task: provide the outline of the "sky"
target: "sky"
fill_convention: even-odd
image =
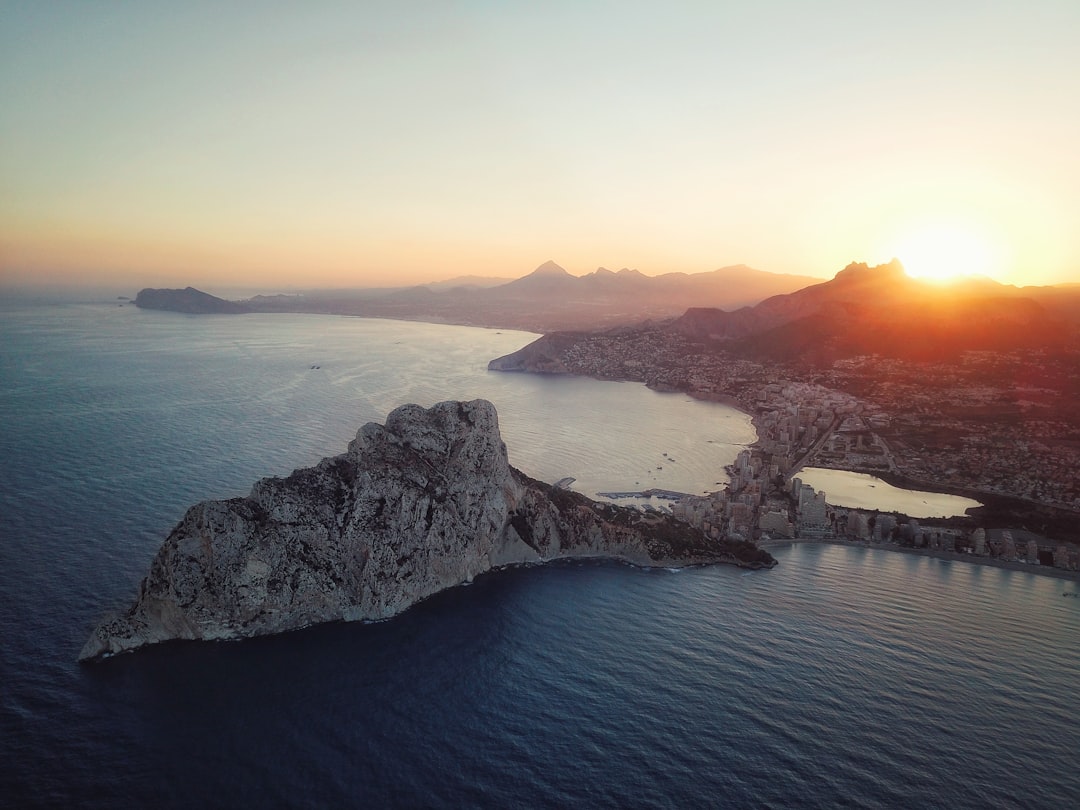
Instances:
[[[518,277],[551,258],[574,274],[631,266],[647,274],[706,271],[741,262],[766,271],[829,277],[851,261],[884,262],[897,255],[911,271],[980,273],[1015,285],[1080,282],[1080,6],[1076,0],[984,0],[687,2],[462,0],[373,2],[0,2],[0,282],[113,283],[132,287],[201,285],[273,289],[418,283],[469,274]],[[932,268],[945,256],[951,269]]]

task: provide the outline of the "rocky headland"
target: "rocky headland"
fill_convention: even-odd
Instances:
[[[711,539],[673,517],[593,502],[582,495],[534,480],[510,465],[493,404],[482,400],[440,403],[428,409],[408,404],[389,413],[385,425],[370,423],[361,428],[345,453],[283,478],[261,479],[246,498],[203,502],[190,509],[158,551],[132,605],[125,613],[105,620],[91,634],[78,658],[89,661],[171,639],[234,639],[284,632],[329,620],[383,620],[436,593],[500,566],[542,562],[565,557],[604,556],[640,565],[673,567],[712,562],[764,568],[776,563],[769,554],[747,543]]]
[[[251,306],[223,299],[189,286],[183,289],[163,289],[145,288],[138,293],[134,302],[138,308],[177,312],[188,314],[240,314],[252,311]]]

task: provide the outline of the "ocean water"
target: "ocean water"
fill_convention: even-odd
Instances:
[[[164,645],[88,667],[74,661],[98,617],[129,602],[157,546],[188,505],[204,498],[243,495],[258,476],[281,474],[342,450],[359,426],[404,402],[485,396],[496,403],[512,462],[538,478],[575,477],[582,492],[655,486],[688,491],[710,490],[752,432],[746,417],[729,409],[631,385],[488,373],[485,362],[530,340],[523,333],[315,316],[189,317],[107,305],[0,310],[0,802],[6,806],[305,807],[1073,807],[1080,793],[1079,598],[1080,585],[1028,574],[857,548],[799,545],[774,551],[781,564],[767,573],[708,566],[673,573],[594,561],[500,571],[432,598],[387,623],[327,625],[283,636],[236,643]]]

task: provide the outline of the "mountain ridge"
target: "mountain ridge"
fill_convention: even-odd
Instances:
[[[1048,307],[1028,293],[1037,291],[1046,302],[1065,298],[1042,288],[1018,288],[985,279],[962,279],[946,287],[909,277],[898,260],[875,266],[853,261],[831,280],[767,299],[756,305],[731,312],[706,308],[690,310],[670,325],[672,329],[689,337],[730,343],[730,349],[749,357],[787,361],[809,360],[820,363],[860,354],[878,354],[919,359],[940,359],[968,350],[1004,350],[1010,348],[1061,347],[1080,321],[1070,325],[1069,307]]]
[[[201,311],[301,312],[379,317],[507,328],[541,332],[563,329],[587,329],[618,326],[677,317],[695,303],[738,308],[777,293],[793,291],[818,278],[769,273],[738,264],[701,274],[671,273],[651,277],[626,267],[614,272],[602,267],[583,276],[574,276],[550,259],[522,277],[496,284],[478,284],[474,277],[458,277],[465,283],[443,282],[394,288],[297,291],[293,294],[257,296],[233,303],[235,310],[207,308]],[[180,302],[182,298],[177,291],[150,291],[146,293],[162,293],[160,309],[170,309],[169,301]],[[200,311],[179,308],[184,304],[176,303],[176,311]]]
[[[467,277],[434,284],[395,288],[312,291],[287,295],[256,296],[242,301],[226,301],[196,290],[144,290],[135,298],[138,306],[192,313],[297,312],[367,316],[516,329],[545,333],[633,327],[645,323],[666,324],[692,338],[735,342],[813,316],[827,306],[834,308],[837,326],[857,320],[863,329],[899,316],[894,310],[910,310],[913,319],[932,315],[939,322],[948,317],[940,302],[964,300],[967,317],[980,318],[976,299],[1029,300],[1041,307],[1041,313],[1031,312],[1016,324],[1046,337],[1062,324],[1080,323],[1080,285],[1015,287],[984,278],[963,278],[946,285],[910,278],[897,260],[874,266],[852,261],[831,279],[766,273],[741,264],[693,274],[674,272],[650,277],[627,267],[615,272],[603,267],[582,276],[574,276],[551,259],[520,278],[485,285]],[[1006,324],[1011,322],[1001,303],[986,303],[986,312]],[[826,323],[809,328],[807,338],[822,331]],[[952,330],[962,335],[965,331],[957,321]],[[962,317],[958,307],[952,320]]]
[[[962,279],[945,286],[909,277],[896,259],[878,266],[852,261],[831,279],[767,298],[754,305],[729,310],[704,306],[689,307],[682,315],[662,324],[644,324],[613,331],[622,334],[659,329],[751,359],[825,366],[841,358],[872,354],[906,359],[943,360],[969,350],[1005,351],[1018,348],[1057,351],[1080,336],[1080,291],[1050,287],[1016,287],[985,279]],[[577,339],[574,332],[550,333],[516,353],[492,361],[491,368],[498,370],[530,370],[560,374],[562,351]]]

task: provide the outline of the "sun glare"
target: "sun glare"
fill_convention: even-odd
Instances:
[[[964,276],[992,276],[998,268],[999,256],[990,242],[972,230],[948,225],[933,225],[912,232],[897,243],[894,253],[900,260],[909,276],[930,281],[946,282]]]

